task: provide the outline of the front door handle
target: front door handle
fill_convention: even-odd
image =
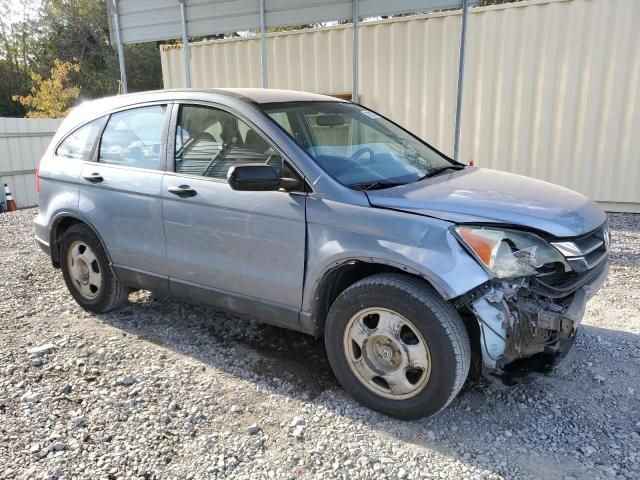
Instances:
[[[95,184],[95,183],[99,183],[103,181],[105,179],[98,173],[92,173],[92,174],[84,176],[83,178],[88,181]]]
[[[168,188],[169,192],[182,198],[186,198],[195,196],[197,194],[196,190],[192,189],[189,185],[181,185],[179,186],[173,186]]]

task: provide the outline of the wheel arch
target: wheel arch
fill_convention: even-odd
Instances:
[[[87,225],[98,238],[106,254],[111,270],[112,260],[110,254],[102,237],[95,227],[85,218],[77,214],[66,212],[62,212],[55,216],[51,224],[50,235],[51,257],[53,264],[56,268],[60,268],[60,253],[62,238],[67,230],[74,225],[79,224]]]
[[[315,336],[319,336],[323,334],[327,315],[332,304],[341,293],[355,283],[369,276],[381,273],[400,273],[417,279],[434,289],[443,299],[447,300],[446,292],[439,288],[437,284],[420,272],[407,266],[391,261],[378,258],[366,257],[351,257],[339,260],[326,267],[313,286],[313,291],[308,302],[309,304],[308,312],[303,312],[301,318],[301,325],[303,330]]]

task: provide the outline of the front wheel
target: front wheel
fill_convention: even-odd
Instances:
[[[325,340],[328,357],[337,378],[347,391],[366,406],[391,416],[403,419],[414,419],[436,414],[448,405],[458,393],[468,374],[470,362],[470,345],[468,335],[462,320],[456,310],[446,302],[428,285],[416,278],[399,274],[379,274],[365,278],[345,290],[332,305],[326,323]]]
[[[111,271],[106,253],[97,235],[87,226],[83,224],[77,224],[72,226],[64,233],[62,241],[62,269],[65,282],[71,294],[79,305],[86,310],[96,313],[104,313],[118,308],[127,301],[130,289],[122,285]]]

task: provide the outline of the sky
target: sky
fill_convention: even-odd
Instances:
[[[8,8],[8,17],[6,18],[9,24],[22,19],[24,15],[34,15],[42,3],[42,0],[6,0],[0,3],[6,4]]]

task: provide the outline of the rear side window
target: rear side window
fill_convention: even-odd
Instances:
[[[56,151],[57,156],[73,159],[82,160],[89,160],[90,155],[97,136],[105,122],[105,117],[93,121],[79,128],[69,135],[58,147]]]
[[[165,121],[166,105],[155,105],[118,112],[111,115],[101,138],[99,160],[100,162],[147,169],[160,169],[161,150]]]

